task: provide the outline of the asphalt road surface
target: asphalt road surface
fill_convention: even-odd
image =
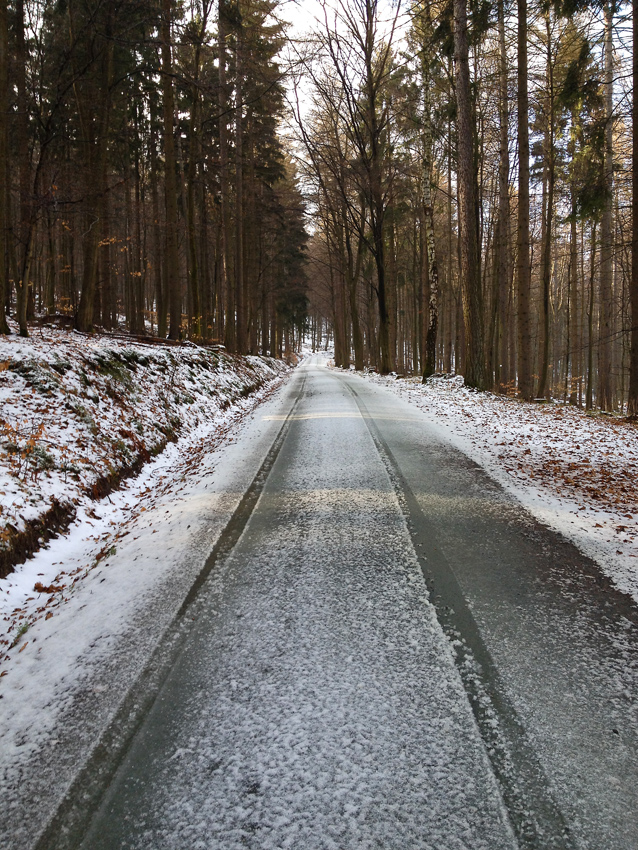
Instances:
[[[155,850],[280,850],[498,850],[508,848],[627,850],[638,847],[638,774],[637,745],[638,611],[573,546],[538,524],[471,461],[434,437],[415,408],[357,376],[331,371],[312,359],[296,372],[282,408],[280,435],[183,609],[160,687],[147,699],[106,790],[73,803],[83,814],[73,829],[61,823],[39,846]],[[96,768],[91,787],[110,772]]]

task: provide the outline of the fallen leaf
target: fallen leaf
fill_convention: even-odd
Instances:
[[[64,586],[57,586],[53,584],[48,586],[43,585],[41,582],[36,582],[34,586],[34,591],[40,593],[46,593],[51,594],[59,591],[64,589]]]

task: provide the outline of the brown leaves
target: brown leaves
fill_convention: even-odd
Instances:
[[[48,586],[43,585],[41,582],[36,582],[34,586],[34,591],[39,593],[43,593],[52,594],[61,591],[65,589],[65,585],[60,585],[58,586],[53,584]]]

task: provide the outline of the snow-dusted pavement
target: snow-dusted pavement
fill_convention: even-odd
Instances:
[[[153,521],[170,511],[165,528],[141,530],[135,549],[149,582],[148,611],[113,625],[100,656],[86,648],[81,692],[72,680],[70,705],[51,714],[41,740],[27,724],[22,743],[14,726],[15,759],[28,738],[33,751],[28,768],[6,769],[11,831],[7,847],[25,849],[38,830],[18,829],[19,816],[37,817],[37,765],[45,777],[79,767],[91,747],[59,753],[60,743],[74,736],[68,720],[95,703],[105,720],[86,717],[95,737],[119,706],[102,695],[115,685],[121,664],[122,697],[135,678],[134,649],[148,659],[149,630],[162,645],[154,663],[161,677],[163,657],[173,662],[154,702],[153,674],[143,679],[104,739],[114,752],[129,733],[128,718],[144,717],[101,803],[90,802],[109,763],[108,752],[94,755],[70,802],[39,848],[77,846],[64,828],[82,823],[77,811],[93,815],[82,848],[173,850],[293,849],[297,850],[567,848],[626,850],[638,846],[638,723],[638,614],[634,603],[605,582],[598,568],[561,537],[541,526],[475,464],[440,440],[416,407],[359,377],[330,371],[312,359],[220,456],[216,469],[204,458],[210,489],[184,479],[183,510],[196,535],[187,558],[188,532],[176,540],[175,509],[163,503],[148,511]],[[208,576],[188,606],[179,606],[203,561],[201,555],[238,503],[229,485],[236,462],[235,488],[243,493],[264,457],[269,477],[252,485],[257,501],[241,503]],[[97,576],[81,589],[74,616],[65,615],[79,636],[83,610],[91,610],[93,592],[102,594]],[[63,637],[43,623],[42,660],[52,662]],[[168,566],[178,554],[185,563],[181,577]],[[202,529],[209,509],[215,531],[208,538]],[[121,592],[133,559],[119,566]],[[60,690],[48,682],[44,696],[53,703]],[[153,578],[150,565],[158,560],[163,585]],[[12,707],[19,708],[19,689],[9,692]],[[31,790],[32,813],[20,786]],[[34,697],[24,679],[22,695]]]
[[[500,797],[448,646],[426,597],[425,585],[393,487],[356,404],[339,378],[309,366],[296,377],[299,385],[306,379],[287,437],[260,500],[240,542],[204,592],[197,609],[197,623],[85,841],[85,848],[311,848],[508,848],[514,846]]]

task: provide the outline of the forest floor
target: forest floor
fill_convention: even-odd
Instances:
[[[474,391],[464,386],[463,377],[434,377],[424,386],[418,378],[399,379],[368,373],[368,379],[387,388],[413,403],[426,414],[441,436],[473,459],[540,520],[569,539],[585,554],[592,558],[619,589],[638,599],[638,426],[623,417],[579,410],[564,403],[525,403],[515,398]]]
[[[125,503],[116,510],[116,491],[132,478],[138,484],[144,466],[166,467],[168,493],[185,462],[192,468],[203,452],[228,439],[230,430],[278,385],[290,368],[280,361],[259,357],[235,357],[222,351],[187,344],[173,346],[155,345],[99,334],[89,336],[50,327],[34,328],[30,338],[0,337],[0,667],[8,650],[23,644],[22,636],[37,619],[48,618],[81,580],[116,551],[116,544],[130,518],[147,507]],[[89,547],[70,560],[52,554],[58,543],[67,547],[82,539]],[[153,496],[163,493],[161,481],[155,479]]]

